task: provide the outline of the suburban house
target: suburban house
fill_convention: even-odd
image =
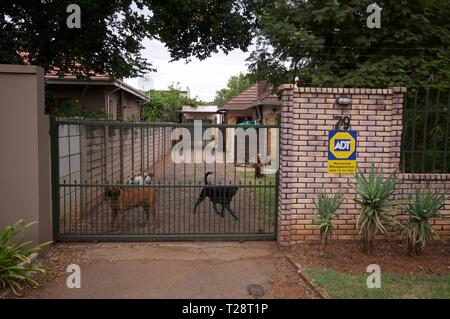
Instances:
[[[170,134],[163,134],[163,129],[158,128],[150,131],[123,129],[112,127],[107,130],[102,130],[94,126],[61,125],[59,131],[60,165],[60,182],[81,181],[92,182],[96,181],[124,183],[135,172],[142,172],[150,167],[144,159],[144,153],[148,157],[159,159],[162,155],[163,144],[168,146]],[[103,110],[107,115],[109,120],[140,121],[141,104],[150,101],[150,97],[143,92],[125,83],[120,79],[112,79],[108,75],[96,74],[84,79],[69,75],[62,77],[52,73],[47,73],[45,77],[45,91],[56,101],[68,101],[76,107],[81,109],[90,111]],[[77,196],[77,209],[82,210],[81,202],[88,203],[92,207],[101,202],[103,194],[94,194],[82,195],[75,190],[66,193],[61,199],[61,203],[67,198]],[[117,167],[120,159],[121,171],[110,171],[106,174],[106,167]],[[113,151],[106,153],[103,148],[98,148],[98,145],[109,145],[113,147]],[[125,155],[120,157],[118,152],[121,148]],[[150,141],[154,144],[152,150],[148,145]],[[119,141],[123,142],[121,147]]]
[[[179,90],[180,96],[188,98],[190,98],[190,91],[189,87],[185,87],[187,88],[184,90]],[[163,93],[166,92],[170,92],[170,90],[156,90],[154,91],[159,92]]]
[[[272,88],[265,79],[253,84],[247,89],[231,99],[219,108],[219,110],[225,112],[224,123],[227,124],[238,124],[250,121],[254,121],[258,124],[276,124],[277,120],[277,115],[280,111],[281,105],[277,95],[271,92]]]
[[[185,87],[187,88],[184,90],[180,90],[180,95],[186,97],[186,98],[190,98],[190,91],[189,87]]]
[[[79,108],[91,111],[102,109],[107,113],[110,119],[140,120],[140,109],[142,104],[150,100],[146,93],[135,88],[127,84],[121,79],[112,79],[107,75],[101,74],[97,74],[86,79],[79,79],[72,75],[61,77],[53,73],[50,73],[45,76],[46,89],[56,101],[69,101]]]
[[[277,95],[272,93],[272,87],[263,79],[252,85],[248,88],[228,101],[218,109],[223,116],[223,124],[240,124],[244,125],[259,124],[270,125],[277,124],[278,118],[281,108],[281,104]],[[225,143],[227,151],[234,154],[239,143],[246,143],[246,153],[245,157],[246,161],[251,159],[248,152],[252,152],[261,153],[262,150],[257,149],[257,145],[249,145],[247,141],[242,141],[238,140],[233,143],[233,138],[234,130],[228,128]],[[272,155],[274,148],[274,143],[278,133],[276,129],[267,129],[267,155]]]
[[[178,113],[180,116],[180,123],[192,124],[196,121],[201,121],[202,124],[216,124],[220,123],[220,116],[218,113],[218,107],[215,105],[201,105],[195,106],[184,105]],[[190,133],[192,138],[192,146],[194,146],[194,138],[195,138],[193,126],[189,126]],[[204,139],[203,146],[211,140],[214,136],[211,136],[211,139]],[[202,129],[202,136],[207,128],[203,126]],[[215,132],[211,134],[216,136],[216,132]],[[217,131],[217,128],[213,129]]]
[[[182,107],[182,110],[178,111],[182,116],[182,123],[189,123],[195,120],[200,120],[205,123],[211,124],[215,124],[219,123],[220,118],[218,112],[218,105],[199,105],[194,107],[192,106],[186,105]]]

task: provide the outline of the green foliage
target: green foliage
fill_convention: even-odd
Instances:
[[[52,242],[47,242],[39,245],[30,247],[31,241],[17,240],[17,236],[24,233],[27,228],[35,223],[25,224],[23,220],[20,220],[12,225],[6,227],[0,234],[0,288],[10,287],[15,294],[22,289],[21,285],[25,283],[35,286],[38,285],[30,273],[33,272],[43,273],[46,271],[40,267],[32,266],[24,266],[18,264],[21,263],[31,264],[30,255],[39,251],[44,247],[50,244]]]
[[[251,42],[253,29],[256,21],[253,11],[256,1],[238,0],[210,1],[206,0],[183,1],[179,0],[165,1],[139,0],[97,0],[24,1],[2,0],[0,6],[0,63],[23,63],[17,52],[28,52],[31,64],[44,67],[47,71],[54,69],[60,71],[61,75],[68,72],[86,77],[91,72],[109,74],[114,77],[134,77],[152,70],[151,66],[142,55],[143,39],[159,39],[164,43],[174,60],[194,57],[204,59],[220,50],[226,53],[236,48],[245,50]],[[79,4],[81,11],[81,28],[69,29],[66,24],[67,17],[66,8],[71,3]]]
[[[89,119],[108,119],[108,114],[104,111],[103,107],[100,107],[96,110],[87,110],[81,108],[73,102],[69,100],[57,100],[51,97],[46,90],[46,113],[58,117],[83,117]]]
[[[153,16],[150,22],[150,30],[155,32],[160,40],[165,43],[174,60],[185,59],[194,56],[202,60],[209,57],[211,53],[216,53],[219,49],[227,53],[237,48],[246,51],[251,42],[253,36],[252,32],[257,24],[255,13],[258,9],[259,0],[224,0],[220,1],[200,0],[172,0],[159,2],[151,1],[144,1],[150,4]]]
[[[429,222],[430,219],[439,217],[439,210],[444,206],[445,200],[445,196],[436,194],[434,194],[430,191],[424,193],[419,190],[416,190],[415,198],[414,202],[409,204],[406,211],[410,214],[410,219],[406,224],[402,232],[401,237],[403,239],[405,248],[409,254],[420,254],[428,242],[432,240],[434,235],[438,236]]]
[[[66,20],[69,15],[66,11],[67,6],[74,2],[70,0],[56,1],[21,1],[3,0],[0,5],[0,36],[3,40],[5,29],[10,31],[11,41],[3,42],[0,58],[0,63],[11,63],[11,60],[17,60],[17,52],[29,52],[28,58],[31,64],[44,67],[48,71],[53,70],[57,71],[62,75],[69,72],[80,76],[88,76],[91,72],[98,73],[107,73],[114,77],[132,77],[151,70],[151,65],[145,61],[140,52],[143,48],[141,43],[145,37],[149,36],[148,25],[148,17],[137,13],[131,8],[132,0],[97,1],[87,0],[80,0],[75,2],[81,8],[81,28],[68,29]],[[135,4],[142,7],[143,1],[137,0]]]
[[[315,202],[315,206],[318,213],[317,221],[319,225],[321,232],[325,233],[329,231],[333,228],[332,220],[337,216],[336,212],[339,207],[343,201],[343,195],[339,193],[329,197],[326,193],[319,193]]]
[[[371,167],[367,180],[360,170],[356,175],[356,183],[350,184],[361,199],[353,199],[360,207],[360,214],[357,220],[357,226],[363,241],[364,247],[364,251],[369,254],[373,252],[375,240],[378,233],[389,235],[387,225],[394,223],[396,221],[388,214],[394,210],[393,205],[404,204],[406,201],[397,201],[389,199],[393,193],[398,182],[398,180],[395,172],[391,174],[385,179],[383,179],[383,173],[381,169],[375,170],[373,161]]]
[[[141,120],[148,122],[178,122],[178,115],[177,111],[181,110],[183,105],[187,105],[195,107],[204,103],[196,98],[188,98],[182,95],[180,89],[174,85],[170,85],[167,91],[150,90],[148,94],[151,98],[150,103],[143,104],[141,111]]]
[[[331,235],[333,225],[332,221],[337,215],[336,211],[343,202],[343,195],[339,193],[329,197],[326,193],[319,193],[315,202],[315,204],[318,215],[316,220],[319,225],[320,232],[321,236],[321,254],[324,254],[328,243],[328,240]]]
[[[450,83],[450,21],[448,17],[450,2],[437,0],[382,1],[377,3],[383,8],[381,16],[381,29],[369,29],[366,25],[367,16],[366,9],[373,0],[351,0],[347,1],[321,0],[277,0],[275,5],[264,6],[258,15],[259,27],[257,46],[249,58],[250,63],[249,71],[261,79],[268,79],[276,86],[282,83],[291,82],[295,75],[300,76],[301,85],[310,86],[369,87],[442,85]]]
[[[247,89],[252,83],[252,82],[249,76],[241,72],[237,75],[233,76],[229,79],[227,83],[227,87],[220,90],[216,92],[216,97],[215,95],[214,103],[220,106],[230,99]]]

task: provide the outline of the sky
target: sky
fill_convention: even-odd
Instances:
[[[187,63],[183,60],[174,62],[170,62],[170,55],[163,43],[156,40],[146,40],[144,43],[145,48],[142,55],[149,60],[157,71],[152,72],[147,75],[150,79],[142,86],[137,78],[130,79],[126,79],[125,82],[139,89],[154,89],[163,90],[173,83],[178,83],[183,90],[189,87],[191,97],[197,97],[201,100],[206,101],[210,101],[214,100],[216,91],[225,87],[229,78],[247,70],[247,62],[244,60],[249,56],[249,52],[244,52],[240,50],[234,50],[227,55],[221,52],[216,54],[202,61],[192,58],[191,62]]]

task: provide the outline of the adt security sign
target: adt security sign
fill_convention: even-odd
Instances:
[[[357,152],[356,148],[357,138],[357,131],[353,131],[349,130],[345,131],[341,130],[335,130],[329,131],[328,142],[328,174],[356,174],[356,168]]]

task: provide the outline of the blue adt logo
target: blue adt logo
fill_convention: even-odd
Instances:
[[[338,152],[350,151],[351,143],[351,141],[347,139],[337,139],[333,142],[335,142],[334,146],[334,150]]]
[[[356,147],[357,131],[339,131],[335,130],[329,132],[328,153],[328,160],[356,160]]]

